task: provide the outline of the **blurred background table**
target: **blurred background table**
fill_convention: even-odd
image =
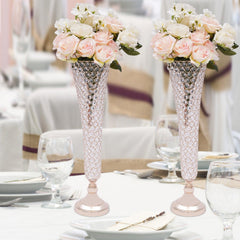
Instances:
[[[23,121],[25,109],[21,108],[16,108],[12,106],[17,96],[17,90],[10,90],[6,88],[2,88],[0,91],[1,100],[0,103],[0,114],[1,112],[0,121],[0,167],[1,171],[6,171],[13,170],[17,171],[24,170],[24,162],[22,158],[22,149],[23,127]]]

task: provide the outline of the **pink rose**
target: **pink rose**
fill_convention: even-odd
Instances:
[[[116,18],[110,17],[106,17],[105,22],[109,31],[112,33],[117,33],[121,30],[123,30],[123,26],[121,22]]]
[[[193,44],[198,45],[203,45],[209,38],[209,36],[206,31],[196,31],[192,33],[191,34],[190,38]]]
[[[219,23],[215,18],[211,17],[210,17],[203,15],[200,20],[200,22],[208,33],[215,33],[216,31],[221,29],[221,25]]]
[[[211,59],[211,52],[209,48],[205,46],[201,45],[195,45],[197,46],[193,46],[193,49],[192,54],[190,58],[192,63],[196,65],[197,66],[199,66],[201,62],[202,63],[207,64]]]
[[[96,46],[95,41],[91,38],[87,38],[83,40],[78,44],[77,51],[77,57],[86,57],[90,58],[93,57],[93,56],[95,52]]]
[[[152,39],[151,44],[151,45],[153,49],[157,41],[164,37],[166,34],[164,33],[158,33],[154,35]]]
[[[116,55],[116,56],[120,54],[119,49],[119,47],[115,41],[111,40],[108,44],[107,46],[111,47]]]
[[[67,37],[69,34],[67,33],[61,33],[59,34],[58,34],[55,38],[53,42],[53,50],[56,50],[59,46],[60,41]]]
[[[57,50],[59,57],[60,55],[64,57],[65,57],[65,61],[66,59],[70,59],[75,53],[80,40],[76,36],[72,35],[73,36],[69,36],[61,40],[59,43]]]
[[[174,47],[174,52],[177,56],[178,57],[182,57],[186,58],[190,56],[192,51],[192,45],[193,45],[191,40],[188,38],[184,38],[182,39],[177,41]]]
[[[175,38],[170,35],[166,36],[165,36],[156,41],[154,45],[154,52],[159,56],[162,58],[166,58],[167,57],[172,53],[176,40]]]
[[[109,46],[104,45],[102,46],[98,46],[96,47],[96,51],[94,56],[94,60],[98,65],[103,66],[105,62],[106,63],[111,63],[115,58],[115,54],[113,49]]]
[[[212,57],[211,55],[211,60],[215,60],[215,61],[219,60],[219,56],[216,50],[216,47],[214,43],[209,40],[203,45],[205,46],[210,50]]]
[[[113,38],[113,36],[108,32],[102,31],[97,32],[94,36],[94,40],[95,40],[97,45],[107,45]]]

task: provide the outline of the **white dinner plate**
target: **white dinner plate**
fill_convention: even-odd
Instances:
[[[109,231],[106,229],[110,227],[115,224],[117,224],[115,223],[121,219],[119,218],[114,217],[116,218],[99,219],[95,220],[93,219],[77,220],[71,223],[71,226],[78,229],[82,230],[86,232],[90,238],[92,238],[96,240],[127,240],[161,240],[165,239],[170,236],[173,232],[182,230],[182,229],[186,228],[186,224],[182,222],[175,219],[175,220],[170,223],[162,230],[151,232],[135,232],[113,231]]]
[[[238,156],[239,155],[235,153],[219,152],[203,151],[199,151],[198,154],[198,172],[203,173],[208,171],[209,165],[211,162],[212,161],[221,160],[225,160],[230,159],[228,160],[236,159]],[[158,161],[147,164],[147,166],[150,168],[162,170],[168,170],[168,167],[166,163],[162,161]],[[179,162],[176,167],[176,171],[181,171]]]
[[[210,164],[212,161],[221,160],[231,160],[236,159],[239,155],[237,153],[221,152],[202,151],[199,151],[198,154],[198,168],[201,169],[208,169]]]
[[[0,172],[0,194],[22,194],[33,193],[42,188],[45,186],[47,181],[45,179],[41,178],[41,174],[37,172]]]
[[[47,190],[40,190],[34,193],[18,194],[0,194],[0,201],[7,201],[12,200],[18,198],[23,198],[18,202],[30,202],[43,201],[47,201],[51,199],[51,191]]]

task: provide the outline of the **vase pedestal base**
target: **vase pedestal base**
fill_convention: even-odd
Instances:
[[[88,193],[87,196],[80,200],[76,202],[74,209],[76,213],[80,214],[78,215],[93,217],[97,216],[101,216],[106,215],[109,211],[109,204],[104,201],[97,195],[97,187],[95,182],[91,182],[89,185],[88,189]]]
[[[193,192],[194,192],[193,186],[192,186],[191,182],[186,182],[186,184],[184,190],[184,195],[180,198],[173,202],[171,206],[171,211],[175,214],[180,216],[189,217],[198,216],[204,214],[206,210],[206,208],[204,204],[194,196]]]

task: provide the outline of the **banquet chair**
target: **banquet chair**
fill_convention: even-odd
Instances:
[[[144,72],[132,69],[126,66],[122,66],[122,73],[110,70],[108,82],[108,94],[106,94],[104,120],[103,127],[111,128],[143,126],[151,126],[152,122],[153,102],[152,98],[153,86],[153,77]],[[39,136],[46,131],[69,129],[81,129],[80,113],[76,93],[75,87],[70,87],[66,88],[43,88],[33,92],[27,102],[26,111],[24,119],[23,153],[23,159],[34,159],[36,149],[38,145]]]
[[[110,172],[116,170],[122,171],[128,169],[146,169],[148,163],[155,161],[157,160],[155,149],[154,141],[154,137],[155,127],[133,127],[131,128],[104,128],[103,131],[102,154],[102,172]],[[58,136],[71,136],[73,143],[73,149],[75,162],[74,167],[72,174],[79,174],[84,173],[83,148],[83,134],[82,130],[72,129],[74,130],[58,130],[46,132],[41,136],[47,136],[51,135]],[[32,168],[37,165],[35,160],[31,160],[31,166]]]

